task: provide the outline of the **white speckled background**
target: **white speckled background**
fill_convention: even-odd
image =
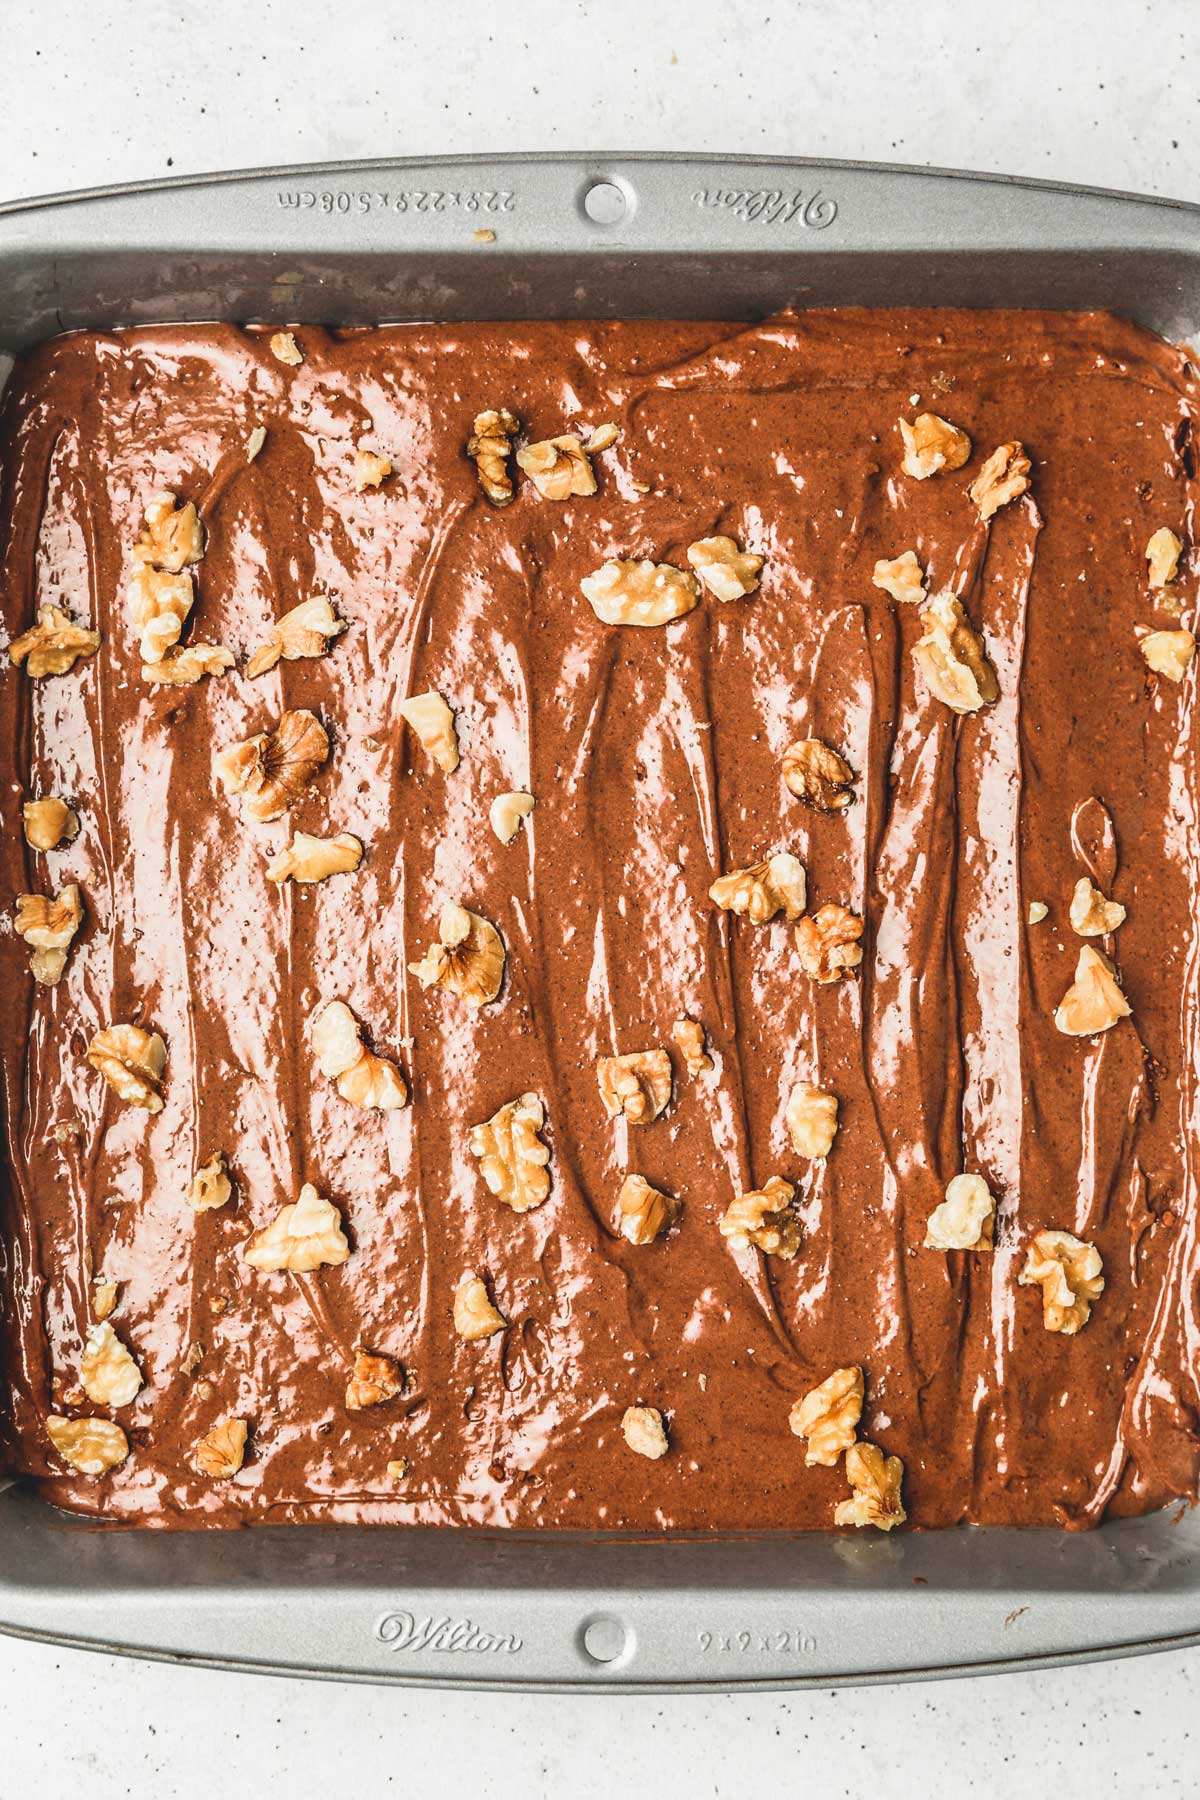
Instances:
[[[504,0],[239,2],[181,0],[0,0],[0,199],[90,184],[253,164],[367,155],[565,148],[726,150],[923,162],[1091,182],[1200,200],[1196,0],[757,0]],[[931,1785],[960,1796],[1200,1795],[1197,1731],[1200,1650],[1080,1669],[834,1693],[685,1699],[462,1696],[268,1680],[109,1660],[0,1639],[0,1691],[5,1698],[0,1800],[73,1794],[165,1800],[300,1792],[330,1800],[437,1794],[437,1800],[550,1795],[576,1800],[651,1790],[657,1796],[923,1796]]]

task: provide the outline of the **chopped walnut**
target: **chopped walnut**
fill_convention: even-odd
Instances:
[[[1089,1036],[1107,1030],[1132,1012],[1118,984],[1112,962],[1086,943],[1080,950],[1074,980],[1055,1013],[1055,1025],[1061,1033],[1074,1036]]]
[[[656,1460],[665,1455],[668,1449],[668,1439],[662,1414],[657,1408],[643,1406],[630,1406],[624,1412],[621,1423],[623,1435],[629,1449],[646,1458]]]
[[[982,520],[987,521],[999,510],[1026,492],[1029,487],[1030,461],[1019,442],[1008,442],[1000,445],[986,461],[968,490]]]
[[[1179,537],[1167,527],[1160,527],[1151,536],[1146,546],[1145,556],[1148,566],[1148,578],[1150,586],[1160,588],[1171,582],[1176,575],[1183,545]]]
[[[867,1441],[852,1444],[846,1453],[846,1474],[852,1490],[852,1497],[836,1505],[833,1522],[838,1525],[869,1526],[888,1532],[907,1518],[901,1497],[904,1465],[897,1456],[888,1456],[877,1446]]]
[[[49,796],[25,803],[22,809],[24,834],[27,842],[36,850],[47,852],[57,848],[61,843],[73,841],[81,827],[79,817],[65,801],[58,797]]]
[[[1027,915],[1028,925],[1034,925],[1041,922],[1048,916],[1049,908],[1043,901],[1032,901],[1029,905]]]
[[[873,585],[887,592],[892,598],[901,603],[923,603],[927,598],[924,572],[915,551],[908,549],[895,559],[880,559],[875,562],[872,580]]]
[[[271,860],[266,871],[267,879],[278,884],[291,880],[300,884],[318,883],[334,875],[356,871],[364,854],[361,840],[351,834],[343,833],[330,838],[317,837],[297,831],[293,836],[291,844]]]
[[[672,1024],[671,1035],[682,1054],[688,1074],[694,1077],[713,1068],[712,1058],[705,1051],[705,1036],[703,1026],[698,1022],[686,1016],[676,1019]]]
[[[492,830],[501,843],[508,844],[512,842],[520,828],[521,822],[531,814],[535,804],[533,795],[523,791],[513,791],[500,794],[491,803],[489,810],[489,819]]]
[[[904,444],[903,467],[906,473],[918,480],[924,480],[944,470],[955,470],[966,464],[971,452],[971,441],[967,433],[937,415],[923,412],[910,422],[903,418],[897,421]]]
[[[407,1457],[399,1457],[388,1461],[385,1466],[388,1477],[394,1481],[401,1481],[407,1477],[409,1469],[409,1463]]]
[[[252,430],[246,442],[245,453],[247,463],[252,463],[258,456],[265,444],[267,435],[266,428],[260,425]]]
[[[143,1384],[141,1372],[135,1359],[108,1322],[104,1321],[92,1326],[88,1333],[80,1365],[80,1384],[89,1400],[98,1405],[118,1407],[130,1404]]]
[[[246,815],[263,823],[280,817],[301,796],[329,756],[329,738],[319,719],[309,710],[284,711],[274,731],[255,735],[216,756],[216,771],[227,793],[241,795]]]
[[[296,605],[275,622],[269,641],[251,653],[246,669],[248,678],[254,678],[274,668],[281,659],[289,661],[319,657],[327,652],[333,640],[347,629],[346,623],[336,614],[328,597],[320,595]]]
[[[1184,629],[1151,631],[1139,639],[1139,649],[1148,667],[1154,672],[1176,683],[1182,681],[1195,653],[1195,637],[1191,631]]]
[[[42,985],[53,986],[62,978],[70,946],[83,920],[83,906],[79,887],[73,883],[64,887],[56,897],[26,894],[17,896],[15,911],[15,930],[31,949],[30,966],[35,979]]]
[[[119,1283],[99,1277],[93,1280],[91,1294],[91,1309],[93,1317],[96,1321],[102,1321],[108,1318],[116,1307]]]
[[[864,920],[841,904],[826,903],[810,916],[800,920],[796,928],[796,943],[802,966],[813,980],[821,984],[833,983],[861,964],[863,954],[860,940],[864,929]]]
[[[762,555],[740,551],[734,538],[724,535],[718,535],[690,543],[686,552],[687,558],[703,585],[719,602],[730,602],[744,597],[759,587],[760,575],[765,559]]]
[[[453,1320],[455,1329],[459,1336],[468,1342],[481,1340],[505,1329],[507,1322],[491,1301],[484,1280],[469,1272],[457,1283],[453,1298]]]
[[[795,1187],[778,1176],[771,1176],[762,1189],[750,1191],[736,1198],[719,1220],[719,1229],[735,1248],[746,1249],[753,1245],[766,1253],[789,1261],[796,1255],[800,1244],[800,1224],[792,1208]]]
[[[995,1200],[986,1182],[979,1175],[964,1173],[953,1178],[946,1187],[945,1198],[931,1213],[927,1222],[923,1246],[943,1251],[956,1250],[983,1251],[993,1248],[995,1216]]]
[[[793,1147],[798,1155],[814,1160],[823,1160],[829,1156],[838,1128],[838,1100],[833,1094],[809,1082],[799,1082],[793,1088],[786,1105],[785,1120]]]
[[[350,1254],[338,1209],[311,1185],[305,1183],[295,1203],[283,1206],[273,1222],[253,1236],[243,1252],[244,1259],[253,1267],[266,1272],[288,1271],[305,1274],[323,1266],[335,1266],[345,1262]]]
[[[469,1141],[472,1154],[480,1160],[481,1172],[489,1191],[516,1212],[525,1212],[542,1204],[550,1192],[550,1179],[547,1169],[550,1153],[538,1134],[544,1125],[544,1107],[536,1094],[530,1091],[501,1106],[486,1123],[471,1127]]]
[[[459,763],[460,755],[453,711],[439,692],[431,690],[402,701],[399,707],[401,716],[415,732],[423,747],[435,763],[447,773],[455,771]]]
[[[117,1024],[96,1033],[87,1049],[87,1059],[102,1075],[121,1100],[154,1113],[161,1112],[163,1104],[161,1089],[166,1060],[166,1047],[161,1036],[131,1024]]]
[[[129,1443],[124,1431],[116,1423],[101,1417],[68,1418],[52,1414],[46,1419],[47,1433],[57,1453],[82,1474],[99,1477],[123,1463],[129,1455]]]
[[[1126,910],[1123,905],[1109,900],[1086,878],[1080,878],[1074,889],[1069,915],[1071,926],[1077,934],[1086,937],[1104,936],[1114,932],[1126,918]]]
[[[806,883],[804,866],[789,852],[778,852],[761,862],[720,877],[710,886],[709,897],[720,909],[747,916],[755,924],[766,923],[782,910],[789,922],[794,922],[803,914],[806,903]]]
[[[806,1466],[834,1467],[840,1456],[854,1444],[864,1401],[864,1381],[862,1367],[850,1366],[838,1369],[794,1404],[789,1415],[790,1430],[797,1436],[807,1440]]]
[[[618,442],[622,434],[621,428],[613,422],[609,421],[600,424],[593,429],[584,447],[588,455],[595,455],[612,447]]]
[[[339,1094],[351,1104],[366,1110],[394,1110],[405,1106],[408,1098],[407,1087],[397,1065],[369,1050],[362,1041],[361,1028],[350,1008],[343,1001],[335,1000],[324,1007],[315,1017],[312,1027],[312,1039],[322,1073],[336,1082]]]
[[[449,902],[442,908],[439,920],[439,941],[428,949],[420,962],[408,964],[408,971],[415,975],[424,989],[437,986],[457,996],[474,1009],[495,1001],[502,985],[505,963],[505,948],[499,932],[488,920],[455,902]]]
[[[356,1352],[352,1374],[345,1391],[345,1405],[348,1410],[360,1410],[389,1401],[404,1391],[405,1382],[404,1371],[395,1359],[385,1355],[373,1354],[359,1348]]]
[[[378,489],[382,483],[393,471],[393,465],[388,457],[360,448],[356,453],[354,460],[354,487],[357,492],[362,492],[369,488]]]
[[[203,678],[216,676],[234,666],[235,660],[233,653],[225,646],[206,643],[194,643],[182,647],[176,646],[168,649],[159,661],[143,663],[141,672],[144,679],[153,684],[164,685],[197,685]]]
[[[290,367],[299,366],[303,361],[303,353],[293,333],[289,331],[282,331],[272,334],[269,343],[270,352],[278,362]]]
[[[577,436],[569,434],[531,444],[517,452],[516,461],[521,470],[530,477],[541,497],[556,501],[589,496],[598,490],[587,452]]]
[[[513,482],[506,465],[511,451],[511,439],[520,429],[519,420],[507,409],[503,407],[482,412],[474,418],[473,432],[467,443],[467,454],[476,464],[479,483],[487,499],[497,508],[510,504],[514,494]]]
[[[643,1245],[652,1242],[671,1226],[678,1214],[679,1204],[677,1199],[652,1187],[640,1174],[630,1174],[623,1181],[618,1200],[620,1233],[632,1244]]]
[[[204,531],[194,502],[179,505],[174,491],[164,490],[154,494],[145,507],[143,528],[133,548],[132,559],[135,566],[150,566],[176,574],[201,560],[205,549]]]
[[[100,633],[77,625],[56,605],[44,605],[38,609],[38,624],[10,642],[8,654],[16,666],[24,665],[31,679],[63,674],[71,670],[79,658],[88,658],[95,654],[100,645]]]
[[[190,571],[171,572],[139,564],[134,569],[126,588],[126,606],[129,622],[138,634],[139,648],[144,668],[160,661],[178,643],[195,599],[194,581]]]
[[[214,1479],[230,1479],[239,1472],[243,1464],[248,1433],[248,1423],[245,1419],[230,1417],[221,1421],[200,1439],[196,1446],[194,1460],[198,1471]]]
[[[793,795],[821,811],[841,810],[851,804],[854,773],[842,757],[820,739],[811,738],[791,743],[783,753],[782,766],[784,782]]]
[[[596,1070],[601,1100],[607,1117],[613,1120],[623,1115],[632,1124],[647,1124],[659,1117],[670,1101],[672,1088],[672,1070],[668,1052],[661,1047],[645,1051],[597,1059]]]
[[[700,588],[697,578],[668,564],[658,564],[648,560],[608,560],[595,573],[581,580],[581,589],[599,620],[609,624],[651,627],[666,624],[691,612],[698,603]]]
[[[227,1204],[232,1195],[232,1186],[226,1167],[224,1153],[218,1150],[201,1166],[197,1169],[187,1189],[187,1200],[193,1211],[215,1210]]]
[[[1077,1333],[1089,1320],[1092,1302],[1097,1299],[1105,1286],[1102,1259],[1096,1248],[1065,1231],[1043,1230],[1036,1233],[1028,1247],[1026,1263],[1018,1278],[1020,1286],[1038,1285],[1042,1287],[1043,1323],[1048,1331],[1069,1335]]]
[[[913,658],[932,694],[960,715],[973,712],[997,699],[1000,691],[981,636],[971,624],[959,599],[948,590],[933,596],[920,614],[923,634],[913,647]]]

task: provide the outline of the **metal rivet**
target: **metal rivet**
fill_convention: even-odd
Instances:
[[[629,202],[623,189],[614,182],[606,181],[596,181],[585,191],[583,205],[587,217],[594,223],[601,226],[612,226],[622,222],[629,209]]]
[[[611,1616],[599,1616],[590,1620],[585,1626],[582,1633],[582,1646],[586,1656],[596,1663],[604,1665],[612,1664],[624,1654],[630,1642],[630,1635],[621,1621]]]

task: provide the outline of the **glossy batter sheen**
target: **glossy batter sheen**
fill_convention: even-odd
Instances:
[[[861,1362],[868,1382],[862,1433],[903,1459],[910,1520],[1088,1524],[1194,1493],[1197,1475],[1197,1110],[1200,853],[1194,667],[1180,687],[1146,674],[1134,626],[1174,626],[1147,588],[1143,547],[1160,524],[1193,541],[1195,380],[1179,351],[1109,317],[937,312],[814,312],[753,327],[684,323],[415,326],[344,335],[301,329],[302,366],[282,367],[263,333],[212,325],[66,337],[41,347],[12,376],[4,412],[2,613],[13,636],[51,599],[104,633],[99,655],[61,679],[0,676],[4,897],[81,882],[89,915],[60,986],[36,991],[11,925],[0,941],[6,1051],[0,1408],[10,1461],[61,1506],[158,1526],[307,1518],[640,1530],[828,1527],[845,1470],[807,1467],[788,1409],[835,1366]],[[145,501],[163,485],[198,503],[209,537],[189,634],[247,653],[287,607],[326,591],[350,626],[327,657],[174,690],[146,685],[121,596]],[[767,557],[760,590],[651,631],[601,625],[578,583],[612,554],[685,563],[687,543],[719,531]],[[705,896],[714,875],[782,848],[805,861],[811,906],[844,901],[868,920],[861,978],[817,988],[801,970],[790,927],[719,915]],[[133,1454],[105,1479],[77,1476],[48,1448],[44,1418],[70,1406],[96,1273],[121,1283],[113,1324],[141,1362],[147,1385],[119,1414]],[[998,703],[961,720],[930,696],[911,664],[919,618],[871,584],[874,561],[911,548],[982,626],[1002,691]],[[476,411],[507,405],[530,440],[615,420],[621,442],[596,458],[597,495],[553,504],[523,478],[507,511],[487,505],[464,447]],[[250,825],[212,778],[212,756],[292,707],[319,711],[335,747],[312,791],[276,825]],[[1052,1024],[1081,944],[1066,919],[1073,884],[1089,870],[1129,912],[1113,944],[1133,1016],[1094,1041],[1064,1038]],[[517,1217],[489,1196],[467,1147],[468,1127],[528,1088],[546,1102],[553,1187],[543,1208]],[[677,1082],[666,1116],[644,1129],[605,1121],[594,1059],[663,1043],[684,1011],[704,1022],[717,1071]],[[318,1072],[305,1030],[316,1004],[338,995],[410,1077],[412,1106],[384,1117],[355,1111]],[[496,921],[509,951],[502,998],[477,1014],[407,976],[449,895]],[[241,1250],[308,1179],[340,1205],[353,1249],[345,1265],[298,1277],[255,1273]],[[1039,1290],[1015,1284],[1030,1233],[1070,1229],[1100,1247],[1107,1286],[1078,1337],[1045,1332]],[[92,1033],[117,1019],[154,1025],[168,1042],[166,1106],[157,1118],[119,1103],[83,1057]],[[805,1241],[792,1264],[728,1248],[717,1221],[734,1196],[778,1173],[797,1183]],[[1000,1198],[994,1254],[924,1250],[926,1218],[962,1168],[983,1172]],[[847,812],[809,812],[782,785],[784,747],[809,734],[834,744],[859,776]],[[278,889],[263,868],[294,830],[357,833],[367,850],[358,875]],[[974,440],[967,468],[918,483],[902,473],[897,417],[943,413]],[[790,1150],[782,1110],[798,1077],[838,1095],[841,1129],[828,1164],[806,1165]],[[616,1194],[629,1169],[683,1198],[678,1229],[643,1248],[615,1235]],[[1033,457],[1032,492],[982,525],[964,490],[989,451],[1011,438]],[[453,704],[464,758],[452,776],[432,764],[398,714],[399,701],[434,686]],[[23,843],[19,807],[31,791],[66,794],[84,822],[75,843],[42,858]],[[410,1390],[388,1405],[347,1413],[343,1391],[358,1342],[410,1369]],[[510,1328],[481,1344],[455,1336],[451,1292],[465,1269],[483,1270]],[[195,1441],[228,1413],[252,1421],[246,1466],[230,1483],[194,1471]],[[218,1147],[227,1152],[236,1202],[195,1216],[184,1198],[193,1170]],[[667,1415],[670,1453],[652,1464],[626,1448],[619,1420],[637,1402]],[[533,816],[506,848],[487,826],[489,801],[512,787],[537,796]],[[359,441],[392,457],[396,473],[378,492],[352,489]],[[1192,625],[1196,572],[1187,554],[1174,589]]]

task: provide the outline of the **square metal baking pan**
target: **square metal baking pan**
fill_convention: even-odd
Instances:
[[[650,316],[756,318],[786,305],[901,304],[1115,309],[1180,342],[1200,333],[1200,208],[1088,190],[864,165],[690,157],[556,156],[350,164],[166,182],[0,207],[0,352],[15,352],[61,330],[160,321],[220,319],[355,324],[412,319]],[[86,1526],[55,1513],[18,1484],[0,1496],[0,1629],[29,1637],[223,1666],[433,1685],[639,1690],[822,1685],[1075,1660],[1200,1643],[1200,1512],[1182,1508],[1084,1533],[966,1529],[926,1534],[638,1540],[400,1528],[300,1527],[184,1534]]]

